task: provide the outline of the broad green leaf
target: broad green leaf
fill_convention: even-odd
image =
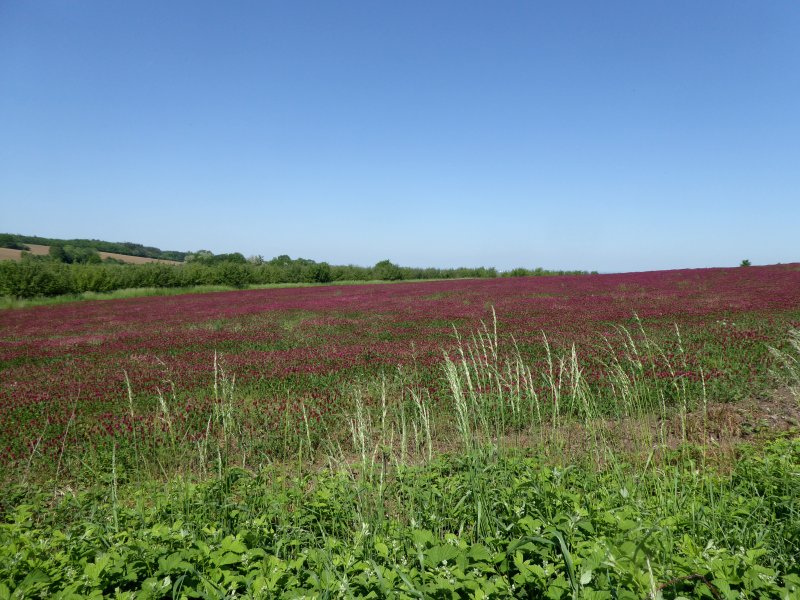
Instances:
[[[222,540],[221,545],[221,550],[225,552],[231,552],[240,554],[245,552],[247,548],[242,542],[236,539],[232,536],[228,536]]]
[[[473,561],[478,562],[490,562],[492,558],[492,555],[486,547],[480,544],[473,544],[469,549],[467,554]]]
[[[378,555],[385,559],[388,558],[389,551],[387,545],[383,542],[379,542],[381,541],[375,543],[374,547]]]
[[[429,549],[425,553],[425,561],[427,565],[433,567],[441,565],[446,561],[453,561],[460,553],[459,549],[446,544],[444,545],[437,545]]]
[[[433,534],[429,531],[425,530],[416,529],[412,531],[412,538],[415,545],[426,547],[434,543],[434,538]]]

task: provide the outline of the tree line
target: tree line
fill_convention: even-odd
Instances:
[[[285,283],[328,283],[340,281],[368,281],[372,280],[393,281],[426,279],[491,278],[502,276],[573,274],[586,274],[581,271],[554,271],[517,269],[507,273],[499,273],[493,268],[458,268],[450,269],[401,267],[386,259],[371,267],[350,265],[336,266],[301,258],[293,259],[287,256],[280,256],[268,261],[238,259],[218,261],[193,260],[177,265],[158,263],[138,264],[118,264],[106,262],[63,262],[51,257],[39,257],[27,255],[20,261],[0,261],[0,295],[23,298],[92,292],[106,292],[129,288],[152,288],[187,287],[201,285],[223,285],[241,288],[251,285]]]
[[[29,243],[51,242],[48,256],[37,256],[24,252],[20,261],[0,261],[0,295],[22,298],[111,291],[134,288],[175,288],[205,285],[221,285],[242,288],[252,285],[288,283],[329,283],[345,281],[390,281],[470,278],[493,278],[501,276],[526,276],[582,274],[586,271],[550,271],[539,268],[534,270],[520,268],[500,273],[494,268],[424,268],[402,267],[388,260],[383,260],[370,267],[351,265],[336,265],[283,255],[267,260],[260,256],[246,258],[241,253],[215,254],[207,250],[182,254],[185,262],[177,264],[154,263],[142,264],[128,264],[112,259],[101,259],[97,248],[90,245],[73,244],[74,240],[53,240],[28,236]],[[23,237],[0,233],[0,246],[25,248]]]

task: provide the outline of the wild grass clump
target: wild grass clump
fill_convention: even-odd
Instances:
[[[538,372],[530,369],[512,336],[504,346],[498,336],[496,321],[491,328],[484,324],[466,340],[457,335],[456,351],[444,355],[443,370],[451,395],[450,418],[440,420],[438,427],[446,430],[448,422],[454,424],[462,451],[471,452],[480,447],[535,447],[540,454],[577,460],[592,456],[597,464],[614,460],[615,453],[624,452],[630,456],[650,456],[655,449],[665,450],[688,441],[687,418],[706,421],[708,404],[704,379],[693,381],[686,377],[686,355],[678,327],[669,352],[648,335],[639,320],[633,332],[622,326],[616,327],[616,338],[602,338],[600,346],[605,352],[594,357],[602,369],[599,381],[588,378],[585,363],[574,344],[557,350],[543,333],[541,342],[544,358]]]
[[[776,362],[773,372],[778,380],[787,385],[790,392],[796,400],[800,403],[800,330],[794,329],[789,332],[786,342],[787,350],[782,350],[770,346],[769,349]]]

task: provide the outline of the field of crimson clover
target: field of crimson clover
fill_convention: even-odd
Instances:
[[[236,396],[262,414],[299,414],[301,404],[308,420],[319,423],[346,401],[348,385],[403,366],[415,373],[434,399],[442,394],[440,371],[442,352],[455,346],[454,326],[466,336],[482,322],[491,322],[494,307],[501,336],[513,338],[534,369],[543,362],[542,333],[557,349],[574,343],[585,362],[586,377],[602,385],[599,353],[608,351],[602,336],[612,341],[620,337],[619,324],[636,331],[640,321],[647,334],[663,343],[666,358],[677,351],[676,324],[687,359],[681,376],[697,382],[702,375],[714,400],[730,400],[737,390],[748,390],[766,382],[767,344],[778,344],[791,327],[800,327],[800,264],[763,267],[685,270],[607,275],[517,278],[255,290],[168,297],[152,297],[76,303],[0,311],[0,449],[3,465],[26,460],[35,445],[42,455],[85,450],[87,445],[123,444],[133,434],[166,427],[157,416],[160,392],[189,437],[203,435],[212,401],[215,353],[229,379],[235,374]],[[133,390],[133,403],[129,403],[126,374]]]

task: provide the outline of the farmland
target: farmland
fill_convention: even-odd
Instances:
[[[9,582],[34,590],[70,589],[76,593],[148,590],[146,597],[250,590],[258,598],[296,594],[416,597],[529,597],[549,589],[550,597],[657,597],[792,594],[800,579],[792,558],[800,549],[796,403],[775,355],[793,351],[786,338],[800,326],[800,264],[757,267],[538,278],[519,278],[252,290],[64,304],[0,311],[0,443],[3,478],[14,491],[1,505],[11,521],[2,535],[17,550],[0,558]],[[88,526],[79,514],[94,513],[95,532],[79,542],[68,536]],[[25,544],[55,529],[70,540],[45,536],[50,550],[35,550]],[[57,581],[52,574],[68,566],[86,576]],[[24,582],[33,564],[43,577]],[[762,400],[777,409],[769,414],[758,408]],[[93,543],[109,548],[97,555]]]
[[[125,263],[136,264],[158,263],[169,264],[179,264],[179,261],[175,261],[139,256],[135,256],[110,252],[99,251],[98,254],[101,260],[112,259]],[[13,260],[18,261],[22,259],[23,250],[4,248],[0,248],[0,260]],[[39,244],[27,244],[28,252],[35,256],[48,256],[50,251],[50,246]]]

